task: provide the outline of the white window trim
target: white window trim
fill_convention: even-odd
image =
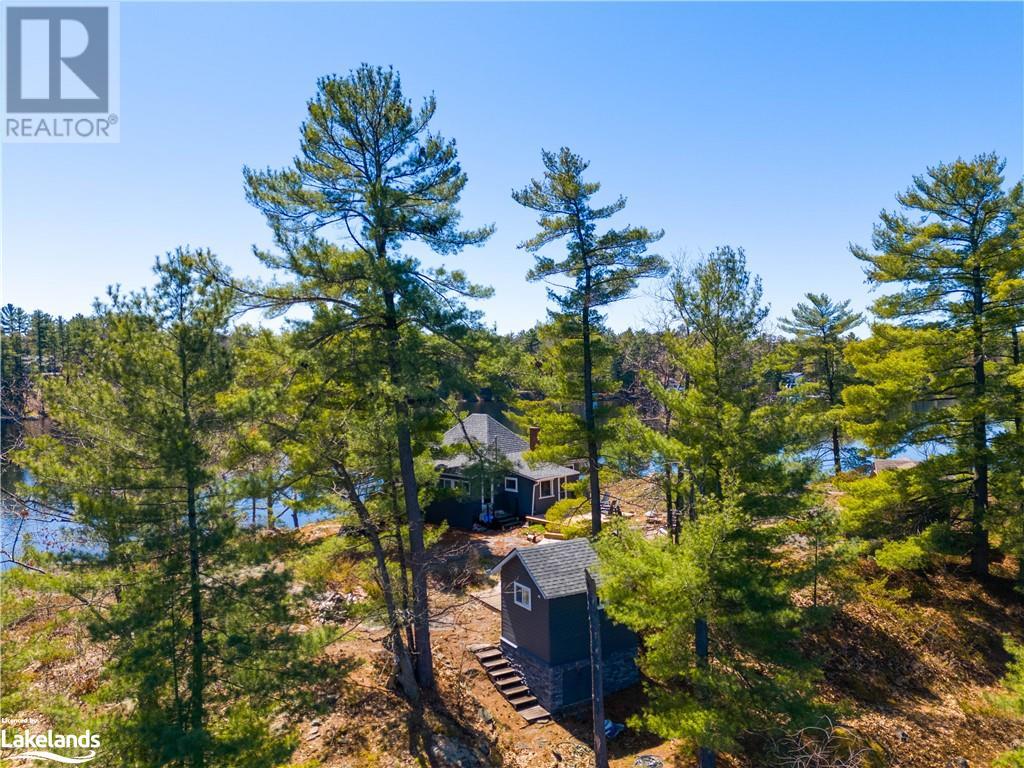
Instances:
[[[555,479],[546,479],[538,482],[539,490],[539,498],[544,499],[555,498]],[[543,485],[546,481],[550,486],[551,492],[546,495],[543,490]]]
[[[513,581],[513,600],[516,605],[527,610],[532,610],[532,590],[527,586],[517,581]],[[525,594],[525,602],[520,600],[520,594]]]
[[[506,476],[504,480],[504,490],[518,493],[518,478],[513,476]]]

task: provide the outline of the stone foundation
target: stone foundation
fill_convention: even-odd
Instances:
[[[528,651],[514,647],[503,641],[500,648],[511,665],[520,672],[533,694],[544,708],[553,713],[590,700],[590,659],[585,659],[556,665],[552,665]],[[609,653],[605,655],[603,667],[603,687],[606,694],[620,690],[636,683],[640,679],[635,659],[636,648]],[[584,688],[570,684],[570,691],[566,691],[566,680],[586,683]],[[567,695],[573,700],[566,700]]]

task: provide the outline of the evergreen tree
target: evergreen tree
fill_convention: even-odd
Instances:
[[[988,574],[992,453],[991,434],[1013,421],[1015,409],[1006,381],[1013,328],[1019,324],[1021,305],[1020,275],[1024,269],[1024,251],[1015,246],[1012,225],[1023,187],[1004,190],[1003,161],[993,155],[981,155],[970,161],[959,160],[931,168],[897,198],[901,212],[883,212],[873,234],[873,251],[855,245],[853,254],[866,263],[869,283],[898,289],[877,299],[872,309],[877,318],[871,338],[851,346],[849,356],[864,383],[846,387],[845,398],[852,429],[875,451],[891,452],[905,446],[940,447],[939,454],[923,463],[944,464],[941,476],[924,466],[912,471],[930,477],[937,497],[971,499],[967,517],[972,570],[979,576]],[[945,522],[959,528],[959,508]]]
[[[27,490],[43,502],[72,505],[75,519],[93,533],[95,554],[79,553],[79,566],[95,565],[70,578],[71,593],[90,596],[92,635],[110,647],[109,682],[103,693],[116,702],[130,697],[134,706],[115,717],[109,741],[125,766],[278,765],[294,747],[289,738],[271,737],[264,718],[283,689],[297,695],[302,673],[299,639],[292,632],[286,572],[278,570],[237,529],[224,449],[228,418],[218,403],[233,378],[233,354],[226,341],[227,321],[233,307],[232,293],[209,280],[210,255],[179,250],[157,264],[158,281],[153,290],[125,297],[113,293],[110,305],[98,307],[100,332],[93,341],[93,355],[69,377],[49,377],[43,393],[60,432],[33,439],[17,460],[31,471],[37,482]]]
[[[402,501],[408,521],[417,676],[424,690],[434,688],[429,622],[424,527],[415,470],[414,409],[436,407],[440,394],[424,385],[421,330],[443,341],[456,342],[478,318],[463,305],[462,298],[487,296],[460,272],[426,268],[401,247],[415,241],[440,254],[451,254],[485,241],[493,229],[459,230],[458,201],[468,179],[458,163],[455,143],[428,131],[437,105],[431,96],[416,111],[403,94],[398,73],[364,64],[346,77],[322,77],[302,128],[301,151],[290,169],[245,172],[249,200],[267,216],[282,255],[262,254],[267,266],[290,273],[293,282],[274,290],[254,289],[257,302],[279,309],[306,303],[316,312],[344,311],[331,333],[362,329],[373,334],[370,353],[378,364],[368,381],[387,383],[374,389],[375,396],[384,397],[394,412],[395,445],[401,476]],[[339,248],[318,237],[318,231],[339,224],[346,237],[346,249]]]
[[[18,422],[23,418],[30,388],[30,366],[27,360],[28,350],[29,317],[24,310],[11,304],[7,304],[0,309],[0,361],[2,365],[0,372],[0,399],[3,415]]]
[[[788,528],[779,522],[797,512],[809,468],[784,460],[791,438],[767,368],[768,350],[760,329],[766,314],[759,280],[748,273],[743,251],[720,247],[690,269],[678,268],[671,281],[672,294],[682,327],[668,347],[677,368],[686,372],[684,382],[664,387],[652,381],[652,391],[673,414],[670,429],[651,438],[662,458],[682,467],[682,493],[687,519],[677,514],[674,536],[652,541],[625,530],[601,539],[602,596],[612,617],[638,630],[644,640],[640,666],[651,680],[651,702],[643,717],[649,727],[667,737],[688,737],[700,745],[699,762],[703,768],[714,764],[714,750],[734,750],[742,731],[779,725],[806,712],[814,675],[795,645],[802,619],[789,594],[803,575],[778,568],[776,548]]]
[[[599,476],[600,439],[594,378],[593,336],[599,332],[602,323],[601,308],[629,296],[641,279],[662,276],[667,268],[662,257],[646,252],[649,246],[660,239],[663,233],[632,226],[598,232],[599,223],[622,211],[627,203],[623,196],[608,205],[595,207],[590,201],[600,189],[600,183],[584,181],[583,175],[589,164],[564,146],[558,153],[543,151],[544,177],[513,193],[516,202],[539,213],[540,232],[519,246],[535,254],[535,264],[526,276],[529,281],[543,281],[556,287],[548,289],[549,298],[557,308],[554,312],[568,338],[579,338],[582,361],[582,406],[587,452],[592,531],[596,535],[601,529],[600,483]],[[540,253],[545,247],[560,240],[566,241],[565,255],[560,261]]]
[[[527,391],[513,402],[518,415],[512,417],[524,433],[530,428],[538,429],[539,444],[527,455],[529,460],[544,461],[564,465],[587,456],[592,437],[600,446],[613,438],[614,428],[611,420],[614,409],[609,397],[600,397],[597,393],[612,393],[618,388],[610,373],[614,349],[602,333],[592,330],[590,338],[591,389],[594,394],[593,414],[594,430],[588,430],[581,406],[585,396],[582,339],[574,332],[575,324],[571,318],[557,316],[535,328],[537,347],[525,360],[527,368],[522,377]],[[587,497],[592,485],[588,477],[565,488],[574,495],[545,514],[552,522],[587,511],[591,518],[589,529],[593,530],[591,502]],[[612,469],[607,463],[598,468],[598,473],[606,473]]]
[[[792,312],[792,317],[783,319],[780,323],[781,328],[795,337],[795,346],[801,371],[807,382],[798,386],[800,398],[809,406],[807,416],[811,422],[806,429],[817,440],[823,433],[830,440],[834,472],[837,476],[842,470],[841,397],[845,385],[851,381],[851,371],[844,354],[850,331],[863,322],[861,314],[849,311],[849,301],[835,303],[827,295],[807,293],[807,303],[800,302]]]

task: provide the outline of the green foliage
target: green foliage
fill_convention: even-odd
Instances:
[[[807,303],[800,302],[792,312],[792,317],[783,319],[780,323],[781,328],[795,337],[792,347],[794,353],[790,362],[803,375],[803,380],[787,394],[795,401],[796,416],[800,421],[799,432],[807,436],[808,446],[822,448],[831,452],[835,474],[840,474],[843,466],[843,437],[841,429],[842,414],[841,401],[843,389],[853,380],[851,367],[845,359],[845,347],[852,338],[851,331],[863,322],[862,316],[849,310],[850,301],[834,302],[826,295],[807,293]]]
[[[652,682],[648,687],[650,704],[639,719],[642,725],[667,738],[684,738],[715,750],[735,750],[741,733],[804,722],[813,714],[814,665],[802,657],[797,646],[801,621],[800,612],[790,603],[788,586],[770,560],[771,533],[754,525],[734,490],[728,487],[722,502],[702,498],[696,521],[682,521],[678,545],[667,539],[649,540],[626,527],[604,534],[599,544],[601,582],[600,593],[610,617],[636,630],[644,640],[640,667]],[[710,628],[710,663],[701,665],[694,649],[694,624],[705,618]]]
[[[948,524],[936,523],[927,527],[922,533],[913,535],[903,539],[895,539],[884,543],[874,554],[876,563],[884,570],[892,572],[902,570],[920,570],[931,564],[940,556],[946,554],[957,554],[963,551],[965,544],[962,537],[958,537]]]
[[[252,712],[265,712],[285,689],[288,706],[302,706],[312,678],[329,679],[335,672],[315,670],[298,651],[286,571],[274,569],[267,551],[248,544],[252,535],[236,528],[230,453],[226,448],[231,419],[219,402],[232,383],[235,359],[225,332],[235,296],[211,277],[216,267],[210,254],[179,250],[157,263],[155,288],[125,297],[112,293],[110,304],[98,308],[99,333],[88,364],[45,382],[44,395],[61,435],[34,438],[17,459],[33,473],[37,483],[23,490],[43,501],[73,506],[75,519],[89,531],[101,555],[83,559],[77,576],[66,578],[69,592],[91,596],[90,633],[110,651],[104,695],[116,701],[129,697],[134,706],[116,717],[110,728],[124,736],[119,746],[124,764],[153,766],[186,762],[195,767],[228,764],[238,748],[220,738],[224,706],[249,707]]]
[[[1020,361],[1013,351],[1017,329],[1024,320],[1023,292],[1024,255],[1016,230],[1024,187],[1019,184],[1004,190],[1003,161],[991,154],[939,165],[914,178],[912,187],[897,196],[900,212],[883,211],[873,233],[873,252],[855,245],[852,253],[866,264],[869,283],[895,289],[877,298],[873,310],[878,319],[871,337],[850,346],[849,357],[861,382],[847,387],[845,394],[847,428],[873,451],[887,453],[909,445],[940,449],[944,463],[955,460],[952,485],[970,476],[970,513],[956,516],[969,521],[973,570],[982,575],[988,570],[988,529],[1000,521],[990,511],[990,474],[1003,468],[992,460],[990,436],[1021,417],[1021,403],[1009,377]],[[1000,513],[1019,515],[1019,506]]]
[[[468,308],[463,299],[486,297],[491,291],[472,284],[463,271],[429,266],[401,248],[415,242],[438,254],[452,254],[487,240],[494,227],[460,230],[459,200],[468,179],[458,162],[455,142],[428,130],[437,105],[431,96],[417,110],[405,96],[397,72],[364,64],[346,76],[321,77],[301,129],[300,151],[291,166],[278,171],[245,169],[248,200],[267,217],[280,252],[259,254],[267,267],[287,274],[287,282],[247,286],[257,305],[280,314],[299,304],[312,310],[313,320],[300,326],[299,342],[334,355],[316,362],[334,373],[350,373],[347,402],[367,403],[363,413],[382,420],[391,433],[376,442],[371,464],[389,495],[406,517],[418,683],[429,690],[433,685],[424,531],[414,456],[427,448],[439,425],[439,401],[449,392],[473,389],[472,360],[480,356],[479,312]],[[351,454],[347,445],[340,457],[316,447],[306,453],[329,461],[332,473],[342,473],[352,487],[368,478],[347,468]],[[368,537],[371,512],[344,493],[361,514]],[[343,246],[322,237],[327,228],[344,233]],[[378,559],[379,575],[384,580],[388,565]],[[406,562],[403,542],[396,554]],[[361,465],[365,444],[356,451]],[[416,695],[407,679],[407,694]]]
[[[627,297],[642,279],[663,276],[668,268],[663,258],[646,250],[664,235],[639,226],[597,232],[598,224],[622,211],[627,203],[622,196],[609,205],[594,207],[591,201],[601,184],[582,179],[589,164],[564,146],[558,153],[543,151],[544,176],[512,194],[515,201],[539,214],[539,233],[519,245],[536,256],[534,265],[526,279],[549,283],[548,296],[558,309],[551,313],[559,337],[546,381],[551,391],[544,390],[549,402],[524,409],[544,432],[545,450],[551,458],[587,458],[593,534],[601,530],[599,449],[606,436],[607,422],[599,412],[602,366],[606,362],[599,337],[602,321],[601,308]],[[560,261],[541,252],[550,244],[560,241],[565,241],[565,256]],[[575,397],[577,417],[567,407],[569,397]]]
[[[663,231],[653,232],[642,227],[629,227],[597,233],[597,223],[611,217],[625,209],[626,199],[622,196],[606,206],[593,207],[590,200],[601,188],[600,183],[583,181],[583,175],[590,164],[564,146],[558,153],[543,151],[544,177],[513,193],[513,199],[523,206],[540,213],[538,234],[522,243],[521,247],[535,254],[535,264],[526,277],[531,281],[548,281],[552,278],[567,277],[573,284],[561,292],[549,288],[549,298],[557,305],[559,314],[589,322],[597,321],[597,309],[624,298],[635,288],[637,280],[663,275],[667,269],[661,257],[647,253],[647,248],[662,237]],[[567,243],[565,258],[559,261],[539,253],[546,245],[564,239]]]
[[[1001,710],[1010,716],[1019,719],[1024,719],[1024,645],[1015,641],[1009,637],[1004,637],[1004,645],[1011,658],[1007,666],[1007,671],[1001,683],[1006,692],[996,697],[993,703]],[[999,768],[1024,768],[1024,748],[1015,748],[999,756],[993,764]]]

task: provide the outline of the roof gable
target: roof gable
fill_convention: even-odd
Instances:
[[[518,558],[529,574],[543,597],[550,600],[586,592],[585,570],[597,563],[597,556],[589,541],[583,537],[515,549],[491,570],[491,574],[498,573],[511,558]]]
[[[442,444],[449,446],[471,442],[483,450],[490,450],[496,446],[499,453],[504,456],[528,450],[530,445],[523,438],[488,415],[484,414],[470,414],[447,431],[442,438]]]

